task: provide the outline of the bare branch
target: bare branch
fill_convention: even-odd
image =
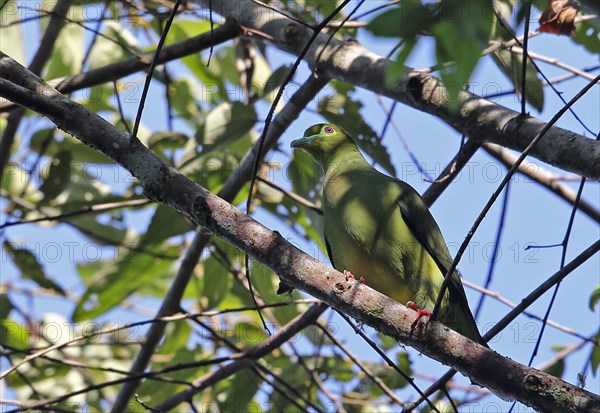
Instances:
[[[181,392],[175,395],[158,406],[161,411],[172,409],[178,405],[191,399],[194,395],[208,387],[215,384],[240,371],[254,365],[255,361],[267,355],[276,348],[278,348],[296,334],[307,326],[315,322],[318,318],[328,307],[325,303],[320,303],[312,306],[308,310],[291,321],[281,330],[260,344],[242,353],[238,353],[232,357],[233,362],[215,371],[208,373],[194,381],[191,388]]]

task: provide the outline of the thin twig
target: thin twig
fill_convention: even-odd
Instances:
[[[428,398],[418,386],[414,383],[414,379],[403,371],[386,355],[384,351],[359,328],[352,321],[349,316],[337,310],[336,310],[339,315],[353,328],[354,332],[360,336],[387,364],[400,374],[409,385],[415,389],[420,396],[424,398],[424,399],[432,409],[438,413],[441,413],[437,408]]]
[[[182,0],[176,0],[175,5],[172,10],[163,32],[160,38],[156,49],[144,84],[134,124],[131,135],[131,139],[137,139],[137,135],[147,96],[154,73],[156,67],[158,63],[160,53],[165,41],[172,23],[175,17]]]
[[[373,373],[370,370],[362,361],[347,349],[345,345],[340,341],[337,338],[328,328],[319,322],[317,325],[338,348],[355,364],[364,372],[366,376],[374,382],[391,400],[399,406],[403,406],[404,404],[400,398],[394,394],[394,392],[378,377]]]

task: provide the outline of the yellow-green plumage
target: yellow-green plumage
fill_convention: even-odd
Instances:
[[[367,285],[404,304],[412,300],[421,309],[432,310],[444,276],[453,261],[438,226],[418,193],[406,183],[383,174],[374,169],[361,154],[352,138],[339,126],[327,124],[318,124],[307,129],[303,138],[293,141],[291,147],[305,149],[324,170],[323,192],[324,232],[329,255],[334,267],[340,271],[348,270],[358,277],[362,277]],[[469,308],[459,274],[455,272],[442,302],[438,319],[455,331],[484,344]]]

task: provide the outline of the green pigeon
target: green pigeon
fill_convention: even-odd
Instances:
[[[445,275],[453,260],[439,228],[423,200],[416,190],[406,183],[381,173],[372,167],[362,155],[353,139],[341,127],[331,124],[316,124],[306,130],[303,137],[292,142],[290,147],[304,149],[324,170],[323,192],[324,234],[328,254],[334,268],[354,275],[376,290],[418,311],[415,324],[422,315],[430,315]],[[459,274],[456,270],[452,275],[439,312],[439,321],[463,335],[485,346],[468,305],[467,299]]]

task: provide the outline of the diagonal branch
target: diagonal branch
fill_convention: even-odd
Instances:
[[[391,337],[415,348],[424,354],[453,367],[476,382],[503,396],[514,398],[538,410],[566,412],[600,408],[600,397],[545,373],[513,361],[475,343],[435,321],[431,321],[426,329],[412,329],[413,311],[361,283],[349,280],[342,274],[297,249],[276,232],[272,231],[206,189],[192,182],[150,151],[139,141],[121,132],[101,117],[63,96],[4,54],[0,54],[0,96],[4,97],[48,117],[59,127],[88,145],[102,152],[125,168],[140,181],[148,198],[173,207],[191,218],[194,222],[245,252],[274,271],[289,285],[307,292],[339,310]],[[599,251],[599,240],[550,279],[562,278]],[[34,90],[21,86],[20,80],[24,78],[38,81]],[[15,84],[6,78],[10,73],[15,74]],[[531,301],[518,306],[519,314]],[[509,314],[515,316],[515,310]]]
[[[354,40],[343,42],[321,33],[316,39],[304,58],[311,68],[334,79],[341,80],[391,98],[412,107],[440,118],[462,134],[478,142],[492,142],[521,152],[545,126],[545,122],[530,116],[522,116],[517,112],[465,91],[459,91],[456,102],[449,101],[447,88],[435,77],[406,68],[406,72],[397,81],[389,82],[387,77],[390,60],[369,51]],[[313,34],[311,30],[269,10],[257,2],[249,0],[221,0],[212,2],[214,11],[224,17],[237,19],[241,25],[266,34],[274,46],[298,56]],[[553,126],[544,139],[544,144],[533,149],[531,155],[556,167],[579,174],[591,179],[600,179],[600,143],[573,132]],[[207,8],[207,0],[195,0]]]

